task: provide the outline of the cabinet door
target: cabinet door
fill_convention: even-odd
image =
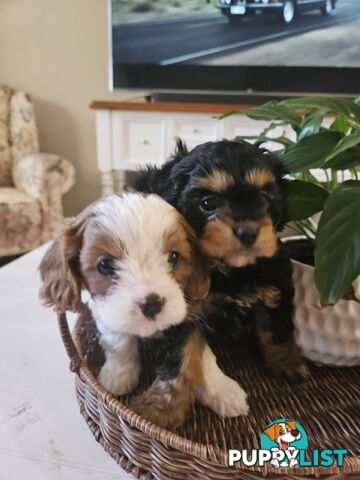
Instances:
[[[168,135],[168,145],[167,147],[168,155],[174,151],[175,141],[176,137],[181,138],[186,144],[189,149],[191,149],[200,144],[205,142],[217,140],[220,126],[220,121],[216,118],[212,117],[211,114],[197,114],[195,113],[190,115],[178,114],[172,114],[168,121],[169,122]]]
[[[165,161],[166,157],[165,147],[166,133],[166,121],[164,117],[155,113],[114,112],[113,117],[112,133],[113,145],[113,165],[115,169],[124,170],[131,170],[150,164],[160,165]]]

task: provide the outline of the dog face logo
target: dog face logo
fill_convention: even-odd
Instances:
[[[297,440],[301,439],[301,434],[296,426],[295,421],[288,420],[282,423],[276,423],[265,429],[264,432],[271,440],[277,443],[280,449],[284,450],[288,450],[290,444]]]
[[[277,467],[294,467],[298,465],[298,460],[295,453],[299,450],[306,450],[308,445],[307,435],[304,429],[299,423],[292,419],[286,419],[284,418],[276,420],[267,426],[263,431],[260,441],[262,450],[263,449],[272,451],[273,457],[270,463]]]

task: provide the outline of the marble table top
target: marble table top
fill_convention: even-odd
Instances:
[[[40,306],[38,299],[39,279],[37,267],[47,247],[43,246],[0,269],[0,480],[81,480],[85,479],[98,480],[122,480],[135,478],[122,470],[94,439],[79,411],[74,388],[74,376],[68,369],[69,363],[58,331],[56,317],[52,310]]]

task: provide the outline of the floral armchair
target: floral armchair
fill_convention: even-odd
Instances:
[[[52,238],[57,232],[63,214],[62,205],[62,195],[70,189],[74,182],[75,175],[73,166],[66,160],[54,154],[39,153],[39,144],[33,104],[30,97],[24,93],[0,86],[0,257],[14,255],[28,251]]]

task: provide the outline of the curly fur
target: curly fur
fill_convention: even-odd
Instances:
[[[178,141],[175,155],[161,168],[149,168],[138,177],[135,187],[139,191],[157,193],[181,212],[197,234],[202,251],[211,261],[211,290],[215,295],[206,312],[206,321],[208,328],[204,330],[210,344],[217,342],[238,342],[251,336],[256,338],[263,354],[266,365],[276,373],[282,373],[294,380],[307,376],[307,370],[293,339],[293,289],[291,263],[276,235],[283,227],[287,205],[286,201],[284,173],[276,157],[260,147],[243,141],[225,141],[203,143],[189,153],[182,141]],[[256,240],[252,245],[244,245],[235,233],[240,228],[254,233]],[[202,202],[209,197],[219,206],[210,215],[201,208]]]

